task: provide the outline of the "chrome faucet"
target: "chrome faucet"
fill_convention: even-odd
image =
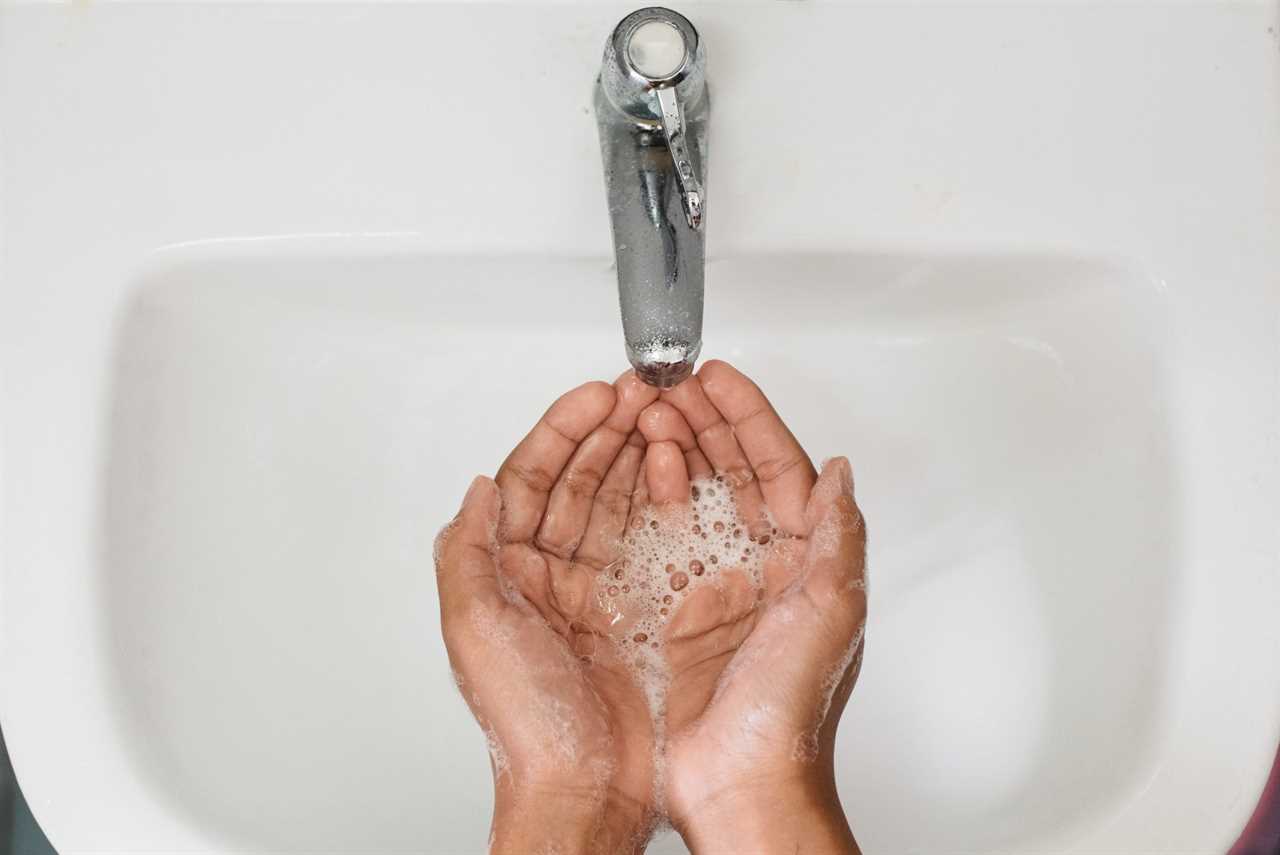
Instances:
[[[614,245],[622,322],[628,358],[643,381],[658,387],[672,387],[690,375],[701,348],[704,283],[706,134],[709,104],[705,80],[705,51],[697,32],[686,18],[670,9],[651,7],[632,12],[617,25],[606,44],[594,99]]]

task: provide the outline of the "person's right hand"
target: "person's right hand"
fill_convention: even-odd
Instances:
[[[858,851],[835,792],[834,747],[837,723],[858,675],[866,610],[864,522],[854,501],[851,468],[844,457],[828,461],[819,478],[805,453],[756,385],[725,362],[712,361],[641,414],[639,426],[649,444],[646,467],[649,492],[657,502],[688,502],[690,476],[723,475],[758,541],[769,538],[762,601],[741,573],[722,572],[714,586],[702,587],[686,600],[667,628],[667,651],[673,677],[667,697],[666,806],[673,823],[694,851]],[[765,504],[772,513],[777,534],[761,513]]]
[[[589,595],[599,569],[615,559],[639,477],[645,449],[635,429],[638,413],[659,394],[627,372],[616,384],[588,383],[560,397],[505,460],[494,479],[476,477],[455,520],[439,536],[435,552],[444,641],[462,694],[489,739],[495,775],[495,812],[490,852],[641,852],[653,821],[654,738],[648,702],[599,624],[601,613],[590,608]]]

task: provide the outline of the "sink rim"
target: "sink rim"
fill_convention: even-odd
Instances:
[[[1215,652],[1252,664],[1277,644],[1277,629],[1259,624],[1261,609],[1277,600],[1274,536],[1264,528],[1277,512],[1275,337],[1279,166],[1274,158],[1280,87],[1269,6],[1133,7],[1095,12],[1045,3],[1024,9],[793,7],[781,4],[744,16],[716,6],[699,7],[698,25],[717,48],[718,143],[727,155],[711,178],[713,248],[727,258],[751,249],[985,247],[992,241],[1136,259],[1167,281],[1174,318],[1175,428],[1188,455],[1187,560],[1218,570],[1219,579],[1193,579],[1186,621],[1198,633],[1220,631],[1217,649],[1180,649],[1195,674],[1179,692],[1212,692],[1235,716],[1225,729],[1219,711],[1198,705],[1177,726],[1195,746],[1169,762],[1097,838],[1074,842],[1081,852],[1127,840],[1154,848],[1219,847],[1243,823],[1267,772],[1280,724],[1280,675],[1264,660],[1256,673],[1220,668]],[[148,251],[198,236],[407,230],[439,252],[517,250],[604,256],[608,251],[598,184],[557,184],[533,218],[523,196],[491,205],[494,190],[540,179],[508,171],[484,131],[468,136],[469,146],[494,164],[489,184],[441,174],[427,193],[420,164],[449,153],[445,143],[422,144],[416,86],[386,86],[434,30],[490,25],[496,50],[517,49],[516,32],[534,19],[555,23],[541,60],[554,80],[587,80],[612,15],[583,6],[490,9],[482,6],[210,8],[169,10],[120,3],[70,9],[36,4],[0,9],[0,178],[9,192],[0,225],[0,369],[3,373],[3,507],[4,541],[0,705],[25,788],[62,851],[83,847],[88,825],[105,841],[135,822],[157,835],[188,833],[161,815],[105,816],[95,810],[94,785],[132,786],[107,747],[83,781],[37,752],[50,744],[81,758],[105,723],[70,718],[100,693],[90,651],[47,640],[84,637],[72,620],[86,605],[75,584],[85,501],[34,477],[29,454],[51,462],[49,480],[97,477],[87,429],[100,403],[104,338],[127,283]],[[762,165],[757,149],[739,143],[760,131],[722,81],[755,86],[750,56],[795,37],[799,13],[816,41],[835,31],[850,41],[845,76],[858,121],[832,150],[832,120],[778,149],[793,156],[753,186],[740,178]],[[565,122],[546,129],[545,175],[569,174],[595,145],[589,117],[570,118],[584,90],[549,88],[537,106],[511,103],[508,114],[532,127],[552,105]],[[378,164],[352,158],[353,127],[387,129]],[[207,61],[210,33],[242,36],[238,67]],[[438,92],[442,109],[504,81],[480,75],[473,89]],[[357,59],[340,77],[318,65],[333,45]],[[227,112],[231,100],[239,113],[264,118],[260,135],[241,134]],[[1195,806],[1146,827],[1162,799]],[[905,67],[886,52],[905,43],[919,51],[920,63]],[[154,51],[165,51],[169,75],[147,74]],[[1225,783],[1194,799],[1194,778]],[[284,43],[296,62],[270,73]],[[236,92],[239,100],[193,98],[210,90]],[[822,217],[802,217],[821,188]],[[1070,61],[1083,43],[1091,48],[1088,67]],[[38,388],[25,366],[36,364],[48,388]],[[474,129],[493,130],[487,114],[475,113]],[[178,20],[203,15],[200,35]],[[813,171],[839,154],[844,169]],[[302,88],[291,72],[329,85]],[[294,95],[310,109],[281,112]],[[38,584],[16,562],[42,568]],[[357,36],[379,33],[376,52]],[[810,67],[822,71],[824,51],[814,51]],[[151,177],[122,187],[120,175]],[[991,60],[968,62],[961,49]],[[1230,157],[1212,156],[1228,140]]]

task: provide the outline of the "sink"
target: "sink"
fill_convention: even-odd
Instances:
[[[617,371],[618,347],[607,267],[598,260],[343,253],[341,248],[171,259],[135,283],[117,333],[98,584],[124,731],[153,786],[183,812],[246,848],[274,851],[408,851],[426,839],[455,852],[484,839],[487,815],[479,810],[441,830],[433,770],[447,769],[455,792],[484,794],[489,770],[442,657],[428,557],[431,536],[475,471],[490,471],[556,389]],[[721,350],[760,379],[815,456],[852,450],[870,522],[876,607],[869,631],[873,646],[840,747],[840,777],[855,823],[871,848],[938,850],[955,839],[993,848],[1090,820],[1148,775],[1158,756],[1172,602],[1182,584],[1175,543],[1177,491],[1166,399],[1165,306],[1159,283],[1123,266],[1069,257],[796,255],[750,256],[710,266],[711,298]],[[492,282],[523,282],[523,294],[490,306]],[[913,838],[911,813],[924,810],[935,819]],[[458,412],[487,414],[460,432]]]
[[[490,774],[482,737],[452,685],[439,632],[430,542],[475,473],[491,471],[557,392],[625,367],[590,97],[591,71],[619,9],[580,5],[118,5],[9,7],[0,12],[0,418],[0,711],[14,766],[35,814],[59,851],[473,852],[488,836]],[[1272,6],[866,8],[834,3],[687,9],[708,42],[715,94],[704,356],[729,359],[758,380],[814,457],[849,454],[871,534],[869,649],[838,743],[839,790],[863,848],[882,852],[1223,852],[1260,793],[1280,729],[1275,518],[1280,509],[1276,449],[1280,234],[1280,81]],[[821,95],[841,61],[848,115],[797,102],[797,125],[762,128],[748,107],[803,81]],[[538,91],[491,109],[526,64]],[[430,83],[469,57],[476,70],[440,90]],[[509,125],[546,130],[534,151]],[[437,134],[437,117],[452,117],[464,138]],[[649,851],[684,852],[670,834]],[[804,38],[813,61],[788,59]]]

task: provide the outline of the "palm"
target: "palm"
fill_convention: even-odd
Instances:
[[[486,732],[497,776],[511,775],[540,780],[583,767],[608,767],[614,752],[609,711],[594,695],[581,669],[577,668],[565,642],[535,611],[500,597],[473,603],[462,625],[445,631],[460,688]]]
[[[497,663],[497,673],[508,670],[500,679],[513,685],[533,674],[547,675],[544,694],[549,714],[540,718],[529,709],[507,704],[514,717],[513,726],[529,726],[529,733],[518,742],[544,752],[565,727],[580,728],[596,736],[581,741],[596,746],[594,761],[601,775],[610,774],[613,801],[647,814],[652,804],[653,732],[648,706],[641,691],[592,616],[578,587],[598,568],[565,560],[532,544],[504,544],[500,551],[503,568],[521,568],[507,577],[520,591],[525,603],[505,603],[503,619],[518,629],[527,657],[513,669],[509,662]],[[576,587],[566,595],[564,580]]]
[[[453,574],[464,578],[455,587],[457,605],[450,605],[442,579],[441,594],[446,642],[466,700],[489,735],[501,784],[503,771],[538,781],[568,772],[584,792],[607,780],[611,807],[644,818],[653,802],[653,732],[646,700],[610,645],[601,641],[602,630],[587,602],[595,573],[612,559],[628,515],[644,455],[643,441],[633,432],[639,412],[658,394],[627,374],[615,386],[590,382],[559,399],[505,460],[489,490],[491,530],[474,532],[471,564]]]
[[[827,698],[841,705],[844,697],[835,697],[845,670],[840,666],[841,641],[847,650],[849,641],[812,628],[821,624],[823,615],[802,590],[795,590],[766,605],[749,635],[732,654],[711,689],[688,685],[687,718],[672,740],[668,752],[677,780],[685,770],[697,770],[699,779],[705,779],[707,770],[728,764],[740,769],[760,768],[777,758],[811,759],[821,744],[819,729],[823,722],[823,701]],[[826,671],[814,669],[813,662],[826,663]],[[699,711],[698,696],[708,697]],[[827,684],[835,673],[835,683]]]

